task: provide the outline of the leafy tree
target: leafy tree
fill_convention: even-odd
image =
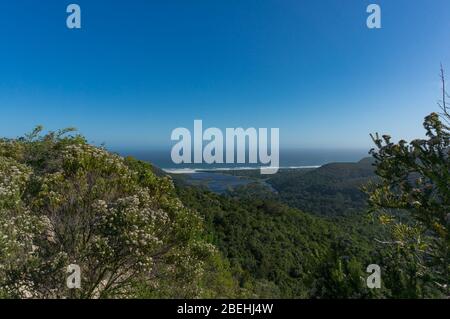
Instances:
[[[362,254],[360,246],[346,238],[342,237],[333,242],[325,260],[319,268],[316,275],[317,277],[314,289],[314,298],[338,298],[343,299],[354,298],[378,298],[382,296],[384,292],[377,289],[368,289],[366,281],[369,274],[365,272],[366,268],[369,263],[368,258]]]
[[[435,295],[437,289],[444,295],[450,296],[450,164],[449,126],[442,122],[450,119],[446,102],[447,94],[443,88],[442,114],[432,113],[426,117],[423,125],[426,131],[426,139],[417,139],[409,143],[403,140],[393,143],[387,134],[381,137],[377,134],[372,137],[376,147],[371,153],[375,159],[376,174],[382,179],[370,192],[369,202],[372,210],[378,214],[380,219],[391,231],[391,239],[379,242],[385,246],[391,261],[397,260],[396,264],[390,263],[390,270],[398,273],[391,277],[393,284],[410,288],[401,290],[396,296],[423,297],[427,292]]]

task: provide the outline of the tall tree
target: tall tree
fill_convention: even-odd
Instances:
[[[438,290],[446,296],[450,296],[449,286],[450,282],[450,156],[449,128],[448,124],[450,120],[449,109],[446,101],[448,95],[445,89],[445,78],[443,69],[441,69],[442,91],[442,98],[439,102],[442,113],[432,113],[425,118],[423,125],[426,132],[426,138],[413,140],[409,143],[403,140],[395,144],[387,134],[381,137],[377,134],[371,135],[376,147],[370,151],[375,160],[376,173],[382,180],[369,191],[369,201],[372,211],[378,213],[381,221],[391,229],[392,239],[380,241],[390,253],[391,259],[399,258],[404,262],[408,260],[409,269],[413,272],[405,273],[400,278],[408,278],[421,281],[408,287],[416,292],[407,296],[422,296],[426,293],[424,289]],[[400,262],[396,266],[391,264],[391,270],[398,273],[405,272],[405,265]],[[392,267],[399,267],[395,271]]]

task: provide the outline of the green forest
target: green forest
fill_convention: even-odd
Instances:
[[[432,113],[423,120],[426,139],[393,142],[389,135],[373,135],[374,148],[370,152],[371,156],[356,163],[333,163],[311,170],[284,170],[265,180],[275,191],[270,191],[259,182],[240,187],[225,194],[216,194],[203,187],[188,185],[183,179],[170,176],[151,164],[129,157],[125,158],[89,143],[72,128],[44,134],[42,126],[20,138],[0,140],[0,298],[331,298],[444,298],[449,296],[450,272],[450,151],[448,113],[446,108],[443,114]],[[69,289],[66,284],[67,266],[75,263],[81,267],[81,288]],[[382,285],[379,289],[369,289],[366,280],[370,274],[365,269],[371,264],[380,265]]]

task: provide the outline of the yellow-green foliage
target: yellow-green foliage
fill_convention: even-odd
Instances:
[[[402,287],[400,297],[421,297],[426,296],[426,292],[419,288],[421,282],[428,282],[431,290],[438,289],[445,295],[450,295],[450,159],[450,130],[440,119],[439,114],[433,113],[426,117],[424,122],[427,138],[415,140],[409,143],[403,140],[397,143],[393,143],[390,136],[372,136],[377,148],[371,151],[375,159],[376,173],[382,180],[369,191],[369,201],[372,211],[379,214],[380,221],[390,229],[391,238],[383,243],[386,247],[386,254],[392,268],[398,268],[401,272],[390,279],[400,287],[402,282],[408,282],[408,287]],[[444,113],[444,120],[449,119],[448,113]],[[403,218],[392,218],[400,216]]]

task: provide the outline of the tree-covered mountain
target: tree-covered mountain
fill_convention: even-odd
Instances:
[[[439,194],[433,186],[434,180],[448,180],[448,156],[436,157],[426,149],[420,154],[428,167],[437,169],[438,175],[427,175],[423,189],[408,187],[412,177],[429,171],[418,172],[405,167],[419,165],[405,156],[411,149],[379,142],[382,154],[374,153],[377,163],[367,158],[357,163],[335,163],[311,170],[282,170],[276,175],[263,180],[246,171],[247,177],[256,178],[255,182],[223,194],[216,194],[203,187],[194,187],[181,178],[175,180],[153,165],[130,157],[124,158],[87,143],[83,137],[68,130],[41,135],[41,127],[19,139],[0,139],[0,297],[11,298],[267,298],[397,298],[442,297],[446,279],[447,233],[444,217],[433,222],[417,219],[432,211],[442,215],[448,201],[448,183],[439,183]],[[383,284],[381,289],[368,289],[366,267],[371,264],[383,265]],[[76,264],[81,268],[82,289],[72,290],[66,286],[67,266]],[[391,222],[398,215],[391,210],[396,202],[396,209],[409,216],[398,223]],[[369,215],[367,209],[388,210],[389,214]],[[368,182],[375,182],[367,195],[363,188]],[[442,143],[448,145],[448,135],[441,135]],[[430,147],[435,147],[436,136],[431,136]],[[401,180],[391,180],[400,173]],[[398,198],[400,189],[406,197]],[[417,203],[430,206],[425,210]]]
[[[240,170],[220,171],[221,174],[228,174],[254,181],[241,186],[234,187],[228,191],[229,196],[244,198],[270,198],[278,200],[292,207],[298,208],[309,213],[330,217],[358,214],[364,212],[367,207],[367,196],[362,187],[376,180],[374,162],[373,158],[365,158],[355,163],[330,163],[317,168],[279,169],[278,173],[269,177],[260,175],[258,170]]]
[[[277,191],[282,201],[289,205],[306,211],[324,216],[346,215],[354,213],[361,213],[366,206],[367,198],[361,188],[371,180],[375,178],[373,163],[370,159],[364,159],[357,163],[333,163],[327,164],[317,169],[305,172],[299,171],[280,172],[268,181]]]
[[[374,247],[358,233],[344,231],[340,226],[322,218],[311,215],[273,200],[249,199],[241,199],[217,194],[193,187],[178,187],[178,193],[181,200],[190,208],[201,213],[204,218],[207,231],[212,241],[230,263],[233,275],[244,289],[252,295],[259,297],[308,298],[332,297],[326,285],[333,286],[323,278],[325,274],[339,273],[343,281],[334,284],[337,293],[333,297],[365,297],[372,296],[374,292],[368,290],[363,279],[365,266],[370,260],[370,252]],[[346,289],[346,285],[353,285],[353,289]],[[351,270],[347,269],[351,264],[355,268]]]

